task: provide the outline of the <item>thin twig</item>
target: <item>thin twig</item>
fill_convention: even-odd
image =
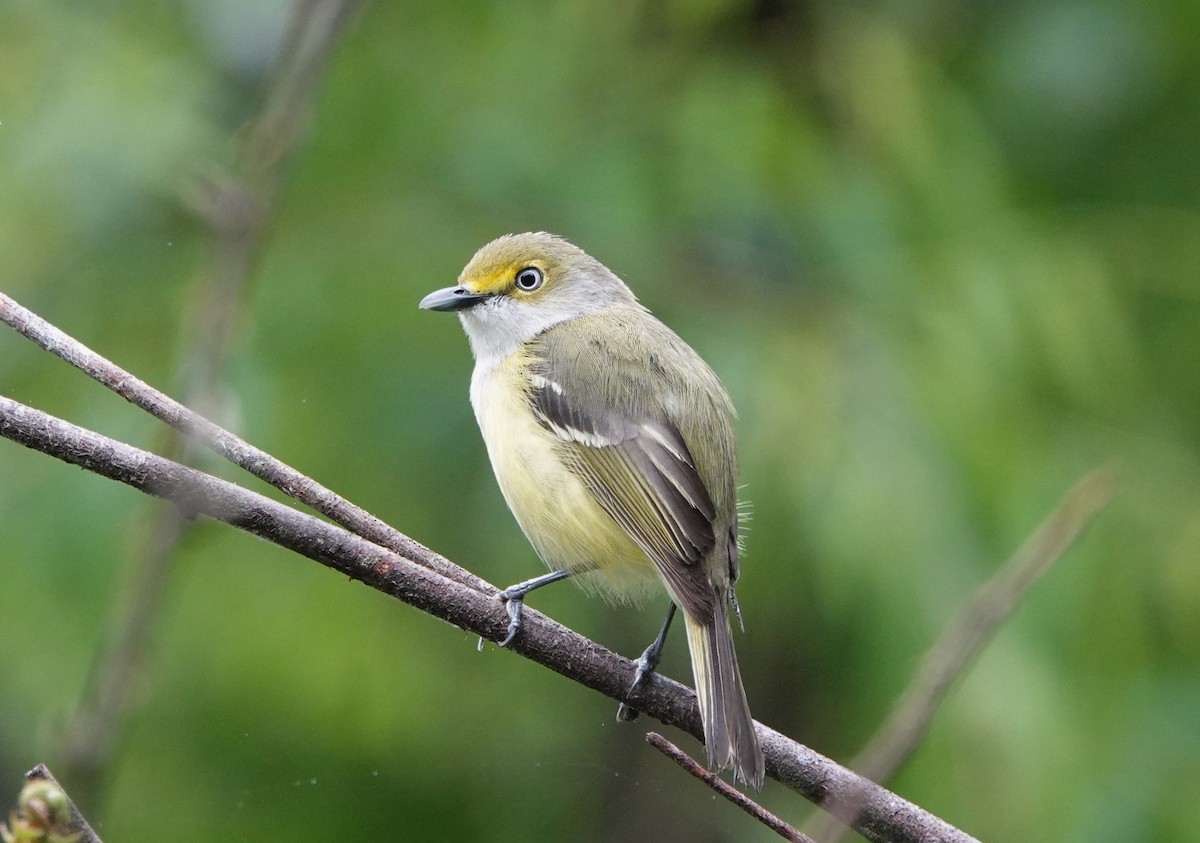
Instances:
[[[797,843],[815,843],[813,840],[708,770],[677,746],[656,732],[651,732],[646,735],[646,739],[650,744],[717,793],[736,805],[762,824],[771,829],[785,839]]]
[[[949,688],[1041,577],[1060,558],[1116,494],[1118,483],[1110,469],[1098,468],[1081,478],[997,572],[964,601],[927,653],[912,680],[867,745],[849,766],[871,781],[884,783],[922,742],[933,717]],[[829,814],[819,814],[805,827],[809,834],[825,843],[839,841],[847,830],[843,824],[831,822]]]
[[[293,498],[317,510],[356,534],[390,549],[440,574],[477,590],[495,593],[496,589],[485,581],[411,539],[300,472],[165,395],[103,357],[22,306],[5,293],[0,292],[0,319],[40,346],[63,359],[132,403],[187,435]]]
[[[59,840],[70,840],[74,843],[101,843],[100,839],[62,786],[43,764],[39,764],[25,774],[26,784],[22,790],[18,802],[18,809],[10,815],[9,827],[0,826],[0,833],[6,841]]]
[[[497,641],[506,635],[508,618],[503,606],[490,595],[447,578],[407,558],[321,520],[233,484],[71,424],[0,395],[0,436],[175,503],[190,517],[204,516],[238,527],[312,559],[478,636]],[[893,843],[928,841],[971,843],[975,838],[770,728],[757,725],[769,775],[822,806],[837,812],[869,840]],[[510,646],[513,651],[661,721],[701,738],[701,722],[693,691],[657,673],[630,695],[636,665],[528,607],[521,633]],[[844,813],[849,794],[856,796],[854,816]]]
[[[491,589],[486,582],[428,549],[318,483],[162,393],[95,352],[0,292],[0,320],[147,412],[297,500],[317,510],[353,532],[415,560],[427,567],[475,589]],[[266,138],[263,142],[246,146],[250,166],[263,166],[279,154],[279,140],[296,130],[294,126],[286,132],[277,127],[283,114],[299,115],[302,110],[291,104],[312,86],[312,75],[318,64],[310,58],[328,49],[328,38],[343,25],[354,4],[315,0],[305,0],[302,7],[325,23],[327,36],[315,40],[294,24],[287,41],[301,44],[287,53],[310,57],[297,69],[278,71],[286,80],[270,87],[276,93],[268,98],[267,114],[253,130]],[[218,217],[228,220],[238,217],[229,207]],[[290,118],[295,124],[300,116]]]
[[[235,169],[229,177],[210,181],[202,192],[204,217],[211,228],[212,248],[206,265],[198,272],[193,285],[198,291],[188,351],[183,355],[185,384],[181,392],[187,405],[220,418],[220,384],[244,291],[263,245],[265,232],[275,216],[287,160],[309,121],[317,84],[335,42],[356,0],[307,0],[296,5],[284,43],[277,56],[260,113],[241,136]],[[158,506],[146,530],[149,540],[133,564],[125,595],[102,643],[75,712],[63,729],[62,756],[77,793],[93,802],[99,777],[118,739],[166,591],[176,549],[189,527],[174,507]],[[167,455],[192,464],[196,442],[174,428]]]
[[[156,500],[159,510],[149,527],[149,541],[135,568],[126,597],[100,645],[75,711],[63,728],[60,748],[65,774],[75,783],[74,788],[81,799],[102,807],[97,799],[101,774],[117,743],[119,731],[137,687],[136,680],[143,662],[145,650],[153,638],[151,632],[167,589],[171,567],[168,563],[187,525],[174,507],[167,507]]]
[[[1117,493],[1117,479],[1107,468],[1095,469],[1079,480],[999,571],[966,600],[927,653],[913,680],[866,748],[856,757],[853,767],[874,781],[888,778],[924,737],[933,714],[953,682],[1055,561],[1060,558]]]

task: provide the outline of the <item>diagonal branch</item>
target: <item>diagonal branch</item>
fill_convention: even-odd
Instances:
[[[274,217],[287,171],[285,165],[309,122],[321,72],[357,0],[304,0],[294,6],[286,41],[278,52],[259,112],[239,138],[235,167],[229,175],[203,180],[189,198],[208,224],[212,243],[208,260],[195,276],[190,337],[182,361],[184,402],[220,418],[222,405],[221,375],[229,355],[240,304]],[[117,612],[106,628],[76,710],[64,726],[61,750],[65,771],[77,795],[91,802],[130,710],[136,678],[142,670],[154,626],[167,593],[176,549],[189,527],[174,508],[158,506],[143,531],[149,538],[129,562],[131,574]],[[199,444],[174,428],[165,453],[190,464]]]
[[[239,486],[87,430],[0,396],[0,436],[175,503],[188,516],[220,520],[301,554],[472,633],[497,642],[507,633],[507,613],[494,597],[450,579],[405,556]],[[923,841],[970,843],[975,839],[936,817],[770,728],[758,725],[769,775],[844,819],[869,840],[908,843]],[[702,731],[694,693],[675,681],[655,674],[636,694],[630,694],[635,664],[533,610],[527,608],[522,631],[510,649],[562,675],[700,738]]]
[[[657,732],[649,732],[646,737],[646,741],[676,763],[687,772],[761,823],[792,843],[815,843],[812,839],[754,801],[703,766]]]
[[[305,475],[169,397],[97,353],[21,305],[0,291],[0,321],[12,327],[44,349],[58,356],[137,406],[297,500],[324,514],[347,529],[468,587],[490,593],[497,590],[480,578],[416,542]]]
[[[926,654],[914,678],[867,746],[854,760],[852,767],[874,781],[886,780],[906,760],[925,735],[933,715],[954,680],[985,645],[1037,581],[1070,546],[1116,494],[1116,480],[1112,473],[1101,467],[1082,477],[998,572],[967,599]]]
[[[1097,468],[1078,480],[1023,544],[994,575],[965,600],[925,656],[914,677],[876,733],[849,766],[865,778],[877,782],[886,782],[922,742],[934,715],[951,686],[1035,584],[1068,549],[1117,493],[1117,479],[1108,468]],[[825,814],[814,817],[806,829],[811,836],[826,843],[836,843],[847,830]]]

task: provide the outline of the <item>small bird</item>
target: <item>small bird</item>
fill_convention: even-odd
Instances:
[[[730,612],[740,617],[733,586],[739,574],[737,475],[732,402],[716,374],[690,346],[650,313],[620,278],[577,246],[549,233],[526,233],[500,237],[481,248],[461,272],[458,285],[432,292],[420,302],[421,309],[458,312],[476,361],[469,394],[499,486],[518,523],[551,572],[503,591],[511,622],[503,647],[518,633],[524,596],[537,587],[571,576],[588,588],[633,601],[664,586],[673,604],[658,638],[639,659],[634,688],[657,664],[676,604],[683,611],[710,767],[722,770],[732,766],[736,778],[758,790],[764,778],[764,759],[743,688],[731,635]]]

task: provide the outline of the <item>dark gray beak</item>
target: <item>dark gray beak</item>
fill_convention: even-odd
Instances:
[[[461,286],[455,286],[434,291],[423,298],[419,304],[420,309],[439,311],[457,311],[469,308],[490,297],[486,294],[475,294]]]

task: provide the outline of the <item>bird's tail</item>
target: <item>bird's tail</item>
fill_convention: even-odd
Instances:
[[[685,613],[690,652],[703,726],[709,765],[719,771],[733,766],[736,779],[756,789],[760,789],[764,778],[764,759],[742,683],[733,644],[729,617],[725,599],[717,599],[712,621],[708,624],[699,623]]]

